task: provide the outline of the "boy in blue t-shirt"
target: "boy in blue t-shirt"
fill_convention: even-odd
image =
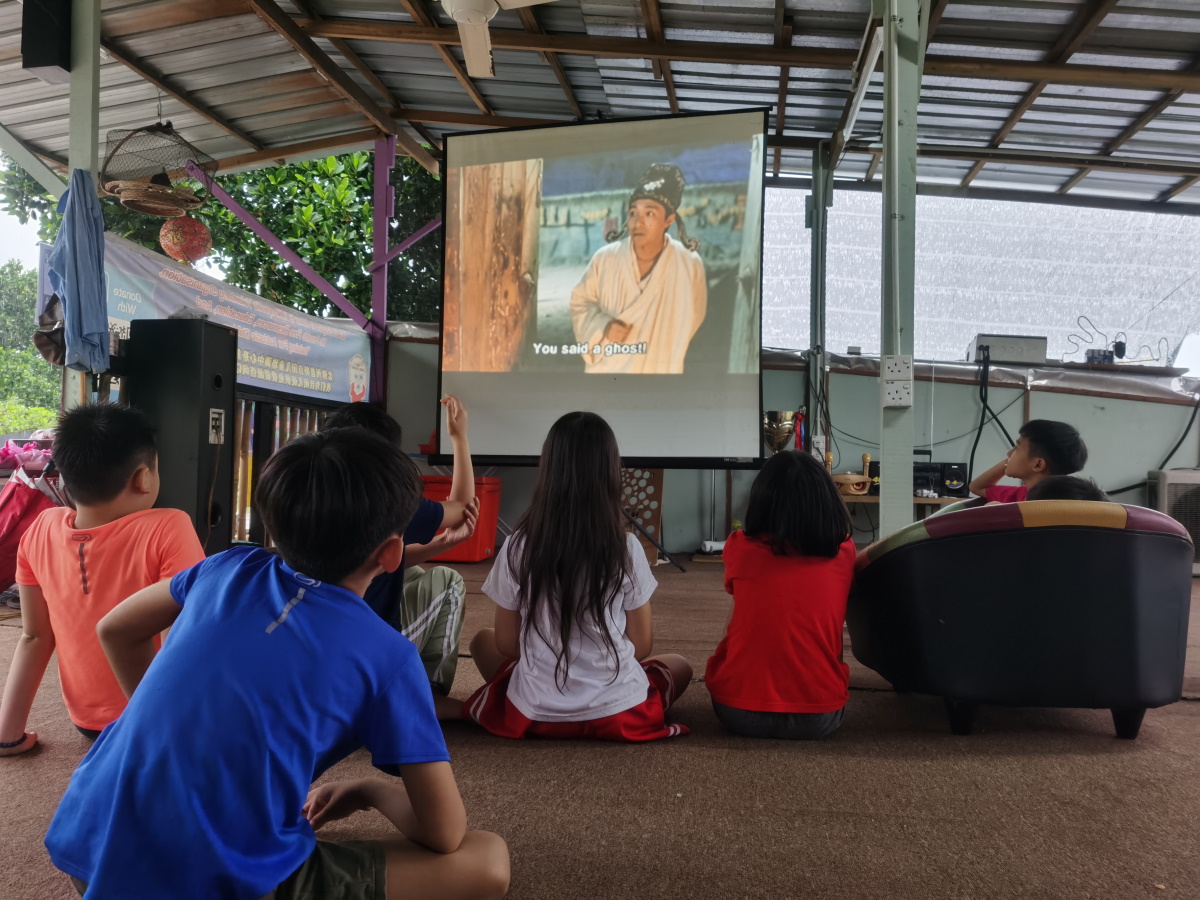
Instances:
[[[122,716],[100,736],[73,776],[44,840],[53,861],[90,900],[337,897],[346,900],[393,900],[423,897],[501,897],[507,889],[510,860],[502,838],[469,830],[422,664],[413,645],[392,629],[383,629],[362,596],[376,574],[399,567],[404,549],[403,533],[421,494],[415,468],[398,448],[360,428],[348,428],[294,439],[266,463],[254,502],[279,552],[239,548],[219,555],[129,598],[100,621],[97,631],[115,676],[131,702]],[[390,840],[341,844],[318,841],[313,829],[367,807],[378,809],[401,833]],[[312,782],[338,761],[365,744],[376,767],[399,773],[405,784],[375,778],[310,787]],[[154,657],[154,635],[172,627],[163,649]]]

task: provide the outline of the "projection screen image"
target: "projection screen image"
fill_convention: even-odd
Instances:
[[[614,427],[624,456],[645,460],[748,460],[760,456],[761,236],[764,112],[747,112],[448,136],[446,147],[446,245],[441,368],[442,392],[460,395],[470,411],[472,451],[482,457],[535,457],[551,423],[565,412],[583,408],[604,415]]]

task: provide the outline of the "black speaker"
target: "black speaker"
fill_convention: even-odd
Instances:
[[[967,476],[968,467],[966,463],[942,463],[942,484],[938,494],[944,497],[950,497],[965,498],[969,496],[969,484]]]
[[[22,69],[43,81],[55,84],[67,83],[70,79],[71,59],[71,16],[72,0],[27,0],[23,3],[21,39]]]
[[[156,425],[161,487],[157,507],[183,509],[192,519],[208,555],[228,549],[232,539],[234,451],[234,392],[236,375],[237,331],[209,321],[190,319],[133,320],[124,369],[129,404],[144,411]]]

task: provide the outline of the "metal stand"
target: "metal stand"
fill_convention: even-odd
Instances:
[[[622,508],[622,512],[640,533],[644,537],[653,544],[664,558],[682,572],[686,572],[686,570],[665,548],[662,544],[646,531],[636,517],[634,517],[628,508]]]

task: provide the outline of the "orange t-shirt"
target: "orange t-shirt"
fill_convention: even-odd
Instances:
[[[19,585],[40,587],[46,602],[58,656],[62,692],[71,720],[79,727],[101,731],[121,714],[127,701],[107,661],[95,632],[98,621],[128,596],[203,561],[204,553],[189,517],[178,509],[152,509],[134,513],[97,528],[74,529],[76,511],[63,507],[43,511],[22,537],[18,550],[16,580]]]

